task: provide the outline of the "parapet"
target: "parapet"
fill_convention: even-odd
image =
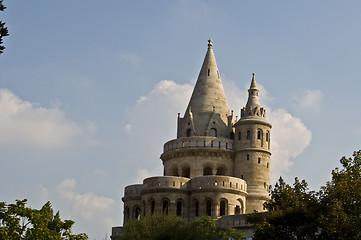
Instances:
[[[181,149],[193,148],[214,149],[220,149],[233,151],[234,149],[234,140],[225,138],[218,137],[200,136],[195,136],[197,137],[192,137],[180,138],[169,141],[168,142],[164,144],[164,153],[172,150]]]

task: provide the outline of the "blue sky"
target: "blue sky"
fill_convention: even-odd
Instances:
[[[340,158],[360,148],[361,56],[360,1],[114,1],[45,1],[5,0],[6,11],[0,13],[0,19],[5,21],[11,36],[4,38],[5,52],[0,57],[0,180],[0,201],[13,202],[17,199],[28,198],[31,206],[39,208],[49,199],[62,216],[76,221],[75,231],[89,233],[91,239],[101,239],[110,234],[111,226],[122,224],[122,204],[120,199],[126,185],[140,182],[143,177],[162,174],[160,156],[164,142],[175,138],[177,112],[183,114],[206,52],[208,37],[213,39],[215,55],[230,106],[239,116],[239,109],[245,105],[246,93],[253,71],[260,87],[261,103],[267,107],[268,117],[274,127],[272,133],[272,175],[275,180],[280,174],[290,183],[295,176],[306,179],[315,191],[329,179],[331,170],[338,166]]]

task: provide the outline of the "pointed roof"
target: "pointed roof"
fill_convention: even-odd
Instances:
[[[224,121],[227,122],[227,114],[229,117],[230,112],[226,98],[218,69],[213,51],[213,46],[212,41],[210,38],[208,41],[208,49],[200,72],[187,109],[185,115],[191,110],[194,115],[207,112],[212,113],[212,112],[219,113]]]
[[[250,87],[248,90],[249,96],[248,95],[248,100],[246,106],[246,108],[257,107],[255,106],[260,107],[260,103],[259,101],[258,94],[259,90],[257,88],[255,78],[255,73],[252,73],[252,79]]]

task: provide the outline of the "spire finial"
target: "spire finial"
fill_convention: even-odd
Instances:
[[[255,78],[255,73],[252,73],[252,78],[251,82],[250,89],[257,89]]]
[[[209,39],[208,42],[208,48],[212,48],[213,44],[212,43],[212,39]]]

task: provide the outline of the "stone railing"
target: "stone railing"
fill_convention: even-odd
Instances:
[[[195,189],[199,190],[200,189],[215,188],[231,190],[236,190],[246,192],[247,190],[247,186],[246,182],[242,179],[234,177],[226,176],[217,176],[211,175],[213,176],[202,176],[196,177],[191,179],[187,184],[188,189]]]
[[[141,184],[136,184],[134,185],[130,185],[126,187],[125,188],[124,193],[125,191],[124,197],[135,196],[141,195],[141,192],[143,188],[143,185]]]
[[[143,185],[145,189],[166,188],[176,188],[178,189],[183,187],[189,180],[189,178],[180,177],[172,176],[159,176],[155,177],[152,177],[144,179],[143,184]]]
[[[197,136],[195,137],[188,137],[180,138],[169,141],[168,142],[164,144],[164,152],[166,152],[177,149],[196,148],[205,148],[209,149],[210,148],[217,149],[234,150],[234,140],[225,138],[221,138],[205,136]]]

